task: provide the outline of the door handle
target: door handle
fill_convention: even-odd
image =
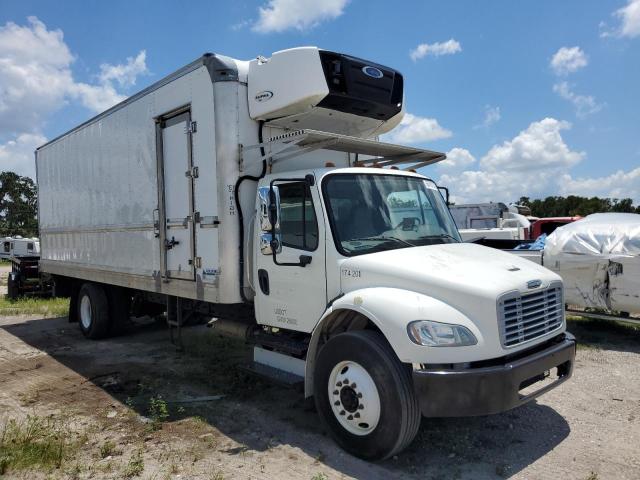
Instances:
[[[308,255],[300,255],[299,259],[301,268],[302,267],[304,267],[309,264],[310,264],[312,260],[312,256]]]
[[[258,271],[258,275],[259,285],[261,290],[263,294],[268,295],[269,295],[270,292],[269,287],[269,281],[268,272],[264,269],[259,269]]]
[[[171,240],[165,240],[165,247],[168,251],[169,250],[173,248],[173,246],[181,244],[179,243],[181,242],[174,239],[176,238],[172,236]]]

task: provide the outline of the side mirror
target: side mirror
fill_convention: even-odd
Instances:
[[[260,227],[263,232],[271,233],[274,227],[276,231],[280,230],[279,220],[280,214],[280,197],[277,185],[270,188],[269,186],[259,188],[258,193],[259,199],[260,211],[258,212],[260,221]]]
[[[260,250],[263,255],[273,255],[274,253],[279,254],[282,250],[282,245],[281,236],[278,232],[274,238],[272,234],[264,232],[260,234]]]

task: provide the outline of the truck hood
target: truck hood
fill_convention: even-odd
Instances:
[[[532,292],[527,283],[533,280],[541,280],[540,288],[546,288],[550,282],[560,280],[559,276],[545,268],[509,253],[474,244],[464,243],[454,243],[405,248],[348,258],[341,265],[341,285],[343,293],[365,287],[381,287],[400,288],[421,293],[445,302],[473,319],[482,311],[496,322],[496,297],[506,292],[517,290],[524,292]]]

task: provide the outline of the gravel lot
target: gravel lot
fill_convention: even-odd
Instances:
[[[144,466],[138,478],[243,479],[301,478],[306,479],[362,478],[481,479],[501,478],[544,479],[640,479],[640,332],[599,323],[571,322],[570,327],[582,342],[573,379],[535,402],[505,414],[467,419],[425,419],[414,445],[397,457],[381,463],[367,463],[341,452],[327,435],[316,414],[299,392],[272,385],[246,375],[235,367],[247,359],[249,351],[244,345],[214,337],[204,325],[184,329],[185,352],[179,354],[169,341],[167,329],[150,321],[136,323],[125,336],[95,343],[83,338],[77,327],[62,318],[0,317],[0,419],[24,418],[27,414],[62,417],[72,431],[83,434],[81,448],[60,468],[45,472],[7,472],[4,478],[123,478],[134,456],[140,453]],[[170,416],[155,429],[149,428],[149,403],[160,396],[166,401]],[[101,455],[101,447],[110,441],[116,446],[112,455]]]

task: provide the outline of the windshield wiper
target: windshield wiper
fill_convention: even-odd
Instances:
[[[387,241],[391,240],[411,247],[416,246],[415,244],[409,242],[396,237],[390,236],[372,236],[374,237],[369,237],[357,238],[348,240],[349,242],[356,241]]]
[[[438,238],[449,238],[453,240],[457,243],[460,243],[460,240],[456,238],[451,235],[444,233],[440,234],[434,235],[428,235],[419,237],[419,239]]]

